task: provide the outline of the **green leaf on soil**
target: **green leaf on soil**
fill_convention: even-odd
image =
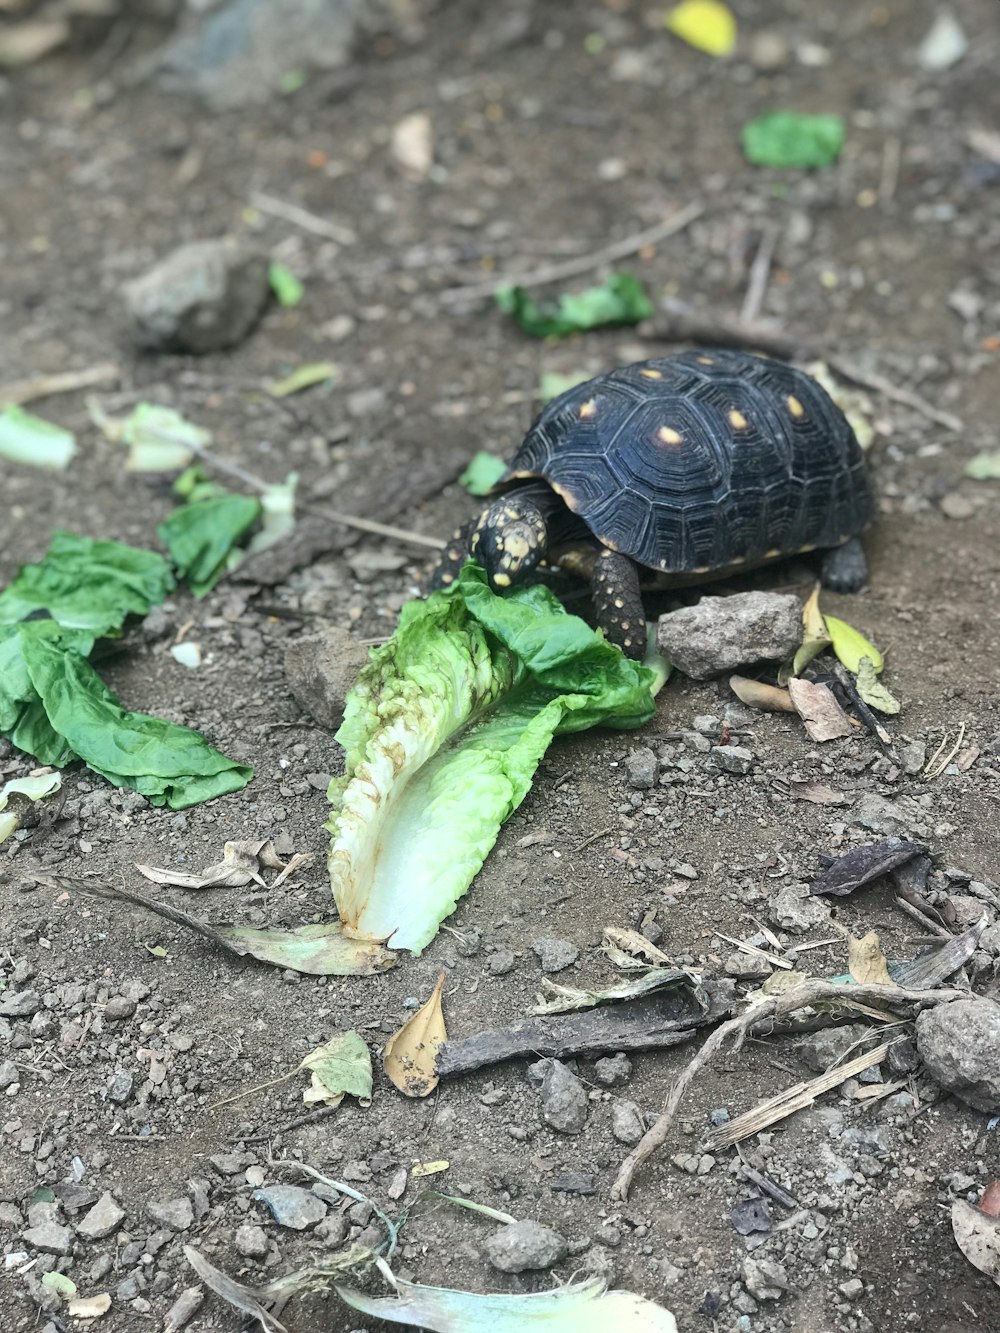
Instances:
[[[307,1104],[325,1103],[331,1105],[338,1105],[346,1093],[365,1101],[371,1100],[373,1078],[370,1052],[362,1037],[355,1030],[339,1033],[326,1043],[314,1049],[302,1060],[299,1069],[311,1072],[312,1083],[302,1096]]]
[[[95,637],[116,635],[128,614],[144,615],[163,601],[176,585],[168,565],[161,555],[108,540],[97,540],[57,530],[42,561],[21,566],[13,582],[0,595],[0,625],[7,625],[46,613],[63,628],[86,630]]]
[[[856,688],[861,699],[871,707],[885,714],[894,715],[900,713],[901,705],[884,684],[878,680],[875,668],[870,658],[866,656],[861,658],[857,670]]]
[[[507,464],[503,459],[485,451],[477,451],[459,478],[459,482],[471,495],[479,497],[487,495],[506,470]]]
[[[77,1289],[76,1285],[68,1276],[55,1270],[50,1270],[42,1275],[40,1280],[41,1285],[57,1293],[64,1298],[71,1298],[76,1295]]]
[[[73,434],[26,411],[15,405],[0,411],[0,457],[12,462],[53,470],[64,470],[76,452],[76,442]]]
[[[654,691],[667,675],[630,660],[577,617],[569,615],[546,587],[517,588],[503,599],[490,591],[483,570],[470,562],[451,587],[404,606],[396,633],[373,652],[347,697],[344,720],[336,737],[345,750],[345,776],[332,781],[329,866],[334,895],[346,933],[363,940],[382,941],[420,953],[466,891],[507,820],[529,791],[536,768],[554,736],[599,725],[623,729],[639,726],[654,714]]]
[[[290,396],[317,385],[329,382],[337,375],[337,368],[332,362],[325,361],[302,364],[284,377],[266,382],[264,387],[272,397],[281,398]]]
[[[495,298],[501,310],[513,316],[523,331],[537,337],[562,336],[599,327],[635,324],[653,315],[653,305],[640,281],[633,274],[621,273],[610,276],[604,283],[577,293],[566,293],[556,299],[538,302],[519,286],[502,287],[496,291]]]
[[[151,956],[162,959],[169,956],[168,951],[164,946],[152,946],[144,944],[144,947]]]
[[[794,657],[790,675],[799,677],[803,669],[813,658],[824,651],[831,644],[831,637],[827,629],[823,615],[819,609],[820,586],[818,582],[804,604],[802,613],[803,629],[803,637],[802,642]]]
[[[418,1284],[396,1277],[383,1268],[383,1274],[390,1277],[397,1295],[379,1298],[340,1284],[334,1287],[341,1299],[352,1308],[381,1320],[440,1333],[463,1333],[467,1330],[488,1329],[492,1333],[600,1333],[613,1329],[618,1333],[677,1333],[677,1325],[671,1313],[658,1304],[625,1290],[607,1291],[604,1282],[597,1278],[565,1284],[552,1290],[528,1294],[478,1293]]]
[[[870,660],[876,674],[881,672],[884,664],[882,656],[877,649],[857,630],[845,622],[833,616],[824,615],[823,619],[835,654],[840,662],[853,673],[858,673],[861,659],[866,657]]]
[[[246,547],[246,554],[251,555],[268,548],[284,537],[295,525],[295,499],[298,477],[296,473],[289,473],[284,483],[273,483],[260,495],[261,513],[261,526]]]
[[[490,1218],[503,1224],[514,1224],[517,1220],[513,1216],[491,1207],[460,1196],[452,1195],[430,1188],[424,1191],[420,1197],[435,1198]]]
[[[174,409],[146,402],[140,402],[126,418],[109,417],[95,398],[88,401],[91,418],[111,442],[127,445],[130,451],[126,466],[128,471],[139,473],[155,473],[177,471],[188,466],[198,450],[211,444],[211,432],[188,421]]]
[[[41,775],[9,780],[0,789],[0,844],[14,832],[20,823],[17,813],[6,810],[11,795],[20,795],[31,801],[37,801],[51,795],[61,787],[61,776],[57,771]]]
[[[584,372],[569,373],[545,372],[540,377],[538,392],[540,400],[544,404],[549,402],[589,379],[589,375]]]
[[[748,161],[755,165],[783,168],[823,168],[835,163],[843,147],[845,133],[843,119],[834,115],[802,115],[787,111],[774,111],[749,121],[744,125],[742,135],[744,153]]]
[[[261,516],[262,506],[259,499],[229,493],[213,498],[189,500],[157,528],[157,534],[166,545],[173,563],[196,597],[203,597],[213,588],[220,578],[242,558],[243,552],[237,549]]]
[[[987,480],[1000,479],[1000,450],[979,452],[966,465],[964,471],[966,476],[976,480]]]
[[[276,261],[269,264],[269,283],[277,301],[283,307],[289,308],[297,306],[302,300],[304,293],[304,286],[286,265]]]

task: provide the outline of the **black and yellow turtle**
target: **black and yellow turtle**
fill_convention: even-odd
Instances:
[[[862,450],[845,416],[813,377],[781,362],[731,349],[687,352],[618,368],[572,388],[549,403],[535,421],[494,490],[497,498],[451,542],[430,578],[431,587],[447,586],[469,554],[485,567],[494,591],[502,591],[525,577],[543,558],[591,581],[597,625],[632,658],[644,655],[646,633],[640,586],[668,587],[698,582],[800,552],[824,551],[820,577],[837,591],[857,591],[868,575],[859,535],[874,515],[874,503]]]

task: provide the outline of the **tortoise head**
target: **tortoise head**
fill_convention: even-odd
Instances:
[[[514,494],[500,497],[483,512],[471,539],[471,554],[485,567],[493,591],[503,590],[518,582],[531,572],[544,556],[547,548],[547,529],[541,510],[529,499]]]

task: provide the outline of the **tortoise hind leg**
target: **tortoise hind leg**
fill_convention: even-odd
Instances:
[[[868,575],[867,559],[859,537],[853,537],[842,545],[827,552],[823,558],[820,575],[823,586],[834,592],[851,593],[859,591],[867,581]]]
[[[465,563],[470,557],[472,535],[479,520],[477,516],[458,529],[423,578],[424,592],[428,594],[449,586],[454,582]]]
[[[594,607],[597,623],[609,641],[615,644],[631,659],[642,660],[646,649],[646,624],[640,589],[639,571],[633,560],[617,552],[602,550],[595,560],[591,578]]]

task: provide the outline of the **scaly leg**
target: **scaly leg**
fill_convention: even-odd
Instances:
[[[479,520],[478,515],[460,527],[455,533],[425,576],[423,582],[427,594],[449,586],[454,582],[465,563],[470,557],[470,548],[471,538]]]
[[[859,537],[853,537],[841,546],[832,549],[824,556],[821,568],[821,581],[823,586],[835,592],[850,593],[856,592],[864,586],[868,576],[867,560]]]
[[[602,550],[595,560],[592,577],[592,593],[597,624],[604,632],[609,641],[615,644],[631,659],[641,660],[645,656],[647,634],[645,616],[641,597],[639,571],[633,560],[617,552]]]

